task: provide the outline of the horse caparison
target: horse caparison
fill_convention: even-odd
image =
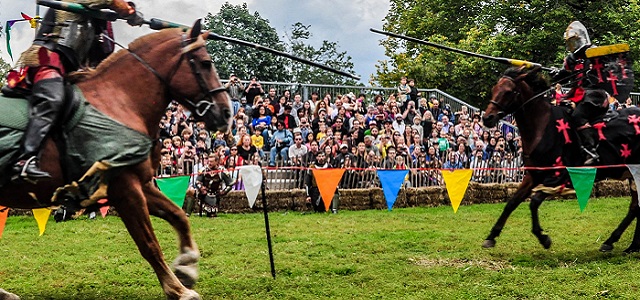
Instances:
[[[570,108],[559,106],[552,106],[546,96],[549,85],[538,69],[529,70],[522,68],[509,68],[492,89],[492,99],[484,113],[483,121],[486,127],[494,127],[500,118],[508,114],[513,114],[521,134],[524,162],[525,167],[538,167],[579,166],[583,161],[577,140],[577,135],[568,119]],[[482,247],[489,248],[495,246],[495,239],[499,236],[511,213],[526,199],[530,196],[530,207],[532,222],[532,231],[544,248],[552,246],[550,237],[544,234],[539,222],[538,209],[545,198],[552,194],[561,192],[569,179],[567,169],[559,169],[536,170],[528,169],[518,189],[508,201],[502,213],[484,242]],[[631,202],[628,212],[622,221],[600,248],[601,251],[612,251],[614,243],[618,241],[626,229],[634,219],[639,219],[638,197],[633,179],[626,167],[597,168],[596,181],[608,178],[628,181],[630,186]],[[640,135],[630,134],[610,141],[598,148],[602,165],[620,165],[640,162],[640,157],[634,153],[622,159],[619,155],[611,155],[612,151],[612,145],[626,142],[630,145],[640,145]],[[638,222],[631,245],[624,251],[628,253],[640,251],[640,235]],[[640,109],[630,108],[619,114],[625,117],[634,114],[640,115]],[[632,124],[625,124],[632,128]]]
[[[210,130],[227,130],[230,118],[230,100],[221,83],[205,46],[206,34],[201,33],[201,21],[197,21],[189,33],[179,29],[167,29],[141,37],[130,44],[128,50],[120,50],[104,61],[92,72],[83,74],[82,79],[76,84],[83,93],[87,101],[97,109],[117,121],[154,139],[158,136],[160,119],[171,100],[176,100],[194,113],[196,120],[204,121]],[[200,253],[192,236],[188,219],[182,210],[174,204],[155,187],[152,180],[159,163],[159,147],[154,147],[147,159],[139,164],[123,168],[110,182],[108,190],[108,203],[116,209],[142,255],[153,268],[168,299],[192,300],[201,298],[192,288],[197,279],[197,265]],[[36,184],[27,183],[7,184],[0,191],[0,206],[20,208],[34,208],[44,206],[29,194],[34,194],[37,199],[50,199],[56,187],[64,185],[59,158],[59,152],[53,141],[48,139],[41,153],[41,167],[53,176],[53,180],[41,181]],[[157,216],[169,222],[178,234],[180,254],[174,262],[173,271],[166,262],[152,227],[150,215]]]

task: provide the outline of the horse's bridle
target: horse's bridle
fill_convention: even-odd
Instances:
[[[182,43],[183,49],[187,49],[189,51],[183,51],[182,55],[168,77],[168,80],[164,79],[157,71],[136,53],[123,46],[105,34],[102,34],[102,37],[107,39],[124,49],[137,60],[158,79],[162,83],[165,93],[169,94],[170,85],[169,84],[177,72],[183,59],[186,57],[189,63],[191,69],[201,91],[202,97],[195,103],[191,100],[184,98],[183,100],[194,107],[194,113],[200,117],[204,116],[211,107],[217,105],[213,102],[213,98],[216,94],[227,91],[224,86],[216,87],[218,88],[208,89],[205,81],[196,65],[196,63],[192,52],[197,49],[205,46],[203,45],[195,47],[189,49],[187,48],[190,43],[195,42],[191,39],[186,37],[186,33],[182,33]]]

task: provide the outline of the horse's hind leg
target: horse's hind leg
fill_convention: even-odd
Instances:
[[[113,181],[109,190],[110,195],[109,200],[118,212],[126,227],[137,246],[141,254],[149,263],[154,270],[162,286],[164,292],[168,299],[174,300],[198,300],[202,298],[194,291],[187,288],[181,283],[168,266],[164,258],[158,241],[154,233],[150,218],[145,196],[143,192],[143,186],[136,175],[131,173],[123,173],[120,177]]]
[[[634,219],[638,218],[638,199],[637,188],[633,179],[628,179],[631,196],[631,202],[628,211],[626,215],[616,229],[612,232],[610,236],[600,247],[600,251],[604,252],[608,252],[614,249],[614,245],[621,237],[631,223]],[[638,224],[636,224],[636,228],[632,245],[637,244],[638,240],[637,235],[640,234],[638,230]],[[634,247],[638,250],[638,246]],[[632,247],[630,246],[627,250]]]
[[[0,288],[0,300],[20,300],[20,298],[16,295],[12,293],[8,292],[3,289]]]
[[[191,233],[190,225],[185,213],[153,185],[150,183],[144,186],[143,191],[146,196],[148,208],[151,215],[159,217],[171,224],[178,234],[180,253],[173,264],[174,272],[185,287],[192,288],[198,279],[198,261],[200,257],[199,251]]]
[[[540,225],[539,218],[539,207],[547,196],[547,194],[540,192],[536,192],[531,198],[530,206],[532,222],[532,232],[538,239],[540,243],[545,249],[549,249],[551,245],[551,239],[548,235],[542,234],[543,230]]]
[[[499,236],[512,212],[530,195],[532,187],[532,181],[531,177],[527,174],[523,179],[523,181],[517,190],[507,203],[501,215],[492,228],[490,233],[483,243],[483,248],[490,248],[494,247],[496,243],[495,239]]]

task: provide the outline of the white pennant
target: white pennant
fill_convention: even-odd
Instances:
[[[253,208],[262,183],[262,171],[260,166],[254,165],[247,165],[243,166],[237,167],[243,180],[244,188],[250,207]]]
[[[640,189],[639,191],[640,185],[640,165],[636,164],[628,164],[627,166],[634,179],[634,180],[639,198],[640,196]]]

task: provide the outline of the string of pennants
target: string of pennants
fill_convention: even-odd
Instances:
[[[442,173],[447,193],[454,212],[456,213],[466,192],[474,169],[464,169],[446,170],[442,169]],[[574,188],[581,212],[586,208],[595,181],[597,167],[566,167],[571,179]],[[346,169],[311,169],[327,212],[337,187]],[[388,210],[391,211],[401,188],[407,177],[409,170],[375,170],[380,181]],[[172,201],[181,208],[191,177],[186,175],[166,178],[156,178],[156,182],[160,190]],[[250,207],[254,206],[258,194],[263,180],[261,167],[254,165],[236,167],[241,177],[244,185],[244,190]],[[39,228],[40,236],[44,234],[51,211],[48,207],[31,210]],[[636,186],[640,186],[640,164],[632,165],[619,165],[615,167],[625,166],[629,169],[634,179]],[[0,205],[0,239],[2,237],[9,209]],[[102,206],[100,209],[102,217],[106,217],[109,206]],[[100,203],[105,204],[107,199],[101,199]],[[524,168],[538,170],[541,168]]]

